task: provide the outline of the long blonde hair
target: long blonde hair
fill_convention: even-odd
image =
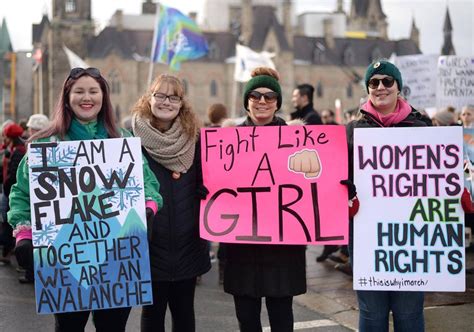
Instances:
[[[155,118],[152,112],[150,103],[153,92],[159,90],[162,85],[165,84],[171,86],[172,90],[175,95],[180,96],[182,100],[180,109],[178,115],[181,121],[184,131],[190,138],[195,137],[198,135],[201,124],[200,120],[197,117],[185,95],[184,86],[178,77],[167,74],[162,74],[155,78],[155,79],[149,87],[147,91],[142,95],[132,108],[132,114],[136,114],[145,119],[149,119],[151,124],[156,127],[154,120]]]

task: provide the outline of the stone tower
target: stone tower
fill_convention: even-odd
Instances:
[[[376,37],[386,39],[388,40],[386,15],[384,14],[380,0],[352,0],[350,12],[348,19],[348,31],[361,32],[366,33],[368,37]]]
[[[444,36],[444,40],[443,45],[441,51],[441,55],[455,55],[455,51],[454,46],[452,40],[452,25],[449,12],[449,10],[447,7],[443,30]]]
[[[66,46],[84,60],[87,56],[87,43],[94,35],[94,26],[91,14],[91,0],[53,0],[52,12],[51,29],[50,37],[48,41],[48,88],[50,109],[46,109],[45,113],[51,113],[56,103],[64,81],[71,69],[66,55],[62,46]]]
[[[415,43],[418,48],[420,47],[419,40],[419,30],[416,25],[415,23],[415,19],[413,16],[412,23],[410,34],[410,40],[411,40]]]

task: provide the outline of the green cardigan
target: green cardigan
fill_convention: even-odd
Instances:
[[[8,213],[8,221],[14,229],[21,226],[31,227],[30,193],[29,184],[29,171],[27,155],[25,155],[20,163],[17,172],[17,182],[13,186],[9,198],[9,203],[10,209]],[[163,205],[163,200],[159,192],[160,185],[153,172],[150,170],[147,159],[143,157],[144,192],[146,201],[152,200],[155,201],[159,210]],[[121,131],[122,137],[132,137],[132,134],[124,129],[120,129]],[[54,141],[56,137],[50,137],[38,140],[38,142],[45,142]],[[71,139],[68,136],[64,138],[67,141]]]

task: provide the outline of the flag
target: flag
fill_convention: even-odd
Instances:
[[[74,68],[78,67],[83,68],[88,68],[89,66],[87,63],[76,54],[64,45],[63,44],[63,49],[67,56],[71,69]]]
[[[180,63],[184,61],[201,57],[207,54],[208,50],[207,42],[197,25],[193,20],[183,14],[178,10],[174,8],[165,6],[160,4],[157,11],[157,21],[155,28],[151,58],[151,62],[158,62],[168,64],[171,69],[177,71],[180,67]]]
[[[237,44],[236,47],[236,53],[234,75],[234,79],[239,82],[245,82],[251,79],[251,71],[257,67],[269,67],[275,69],[275,66],[271,58],[275,56],[275,53],[263,52],[258,53],[245,46]]]

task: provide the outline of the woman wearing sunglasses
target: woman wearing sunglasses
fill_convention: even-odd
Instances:
[[[115,120],[114,111],[111,104],[108,84],[97,68],[73,68],[63,84],[63,86],[58,103],[49,126],[30,137],[29,142],[34,141],[46,142],[55,141],[71,141],[128,137],[132,134],[117,127]],[[20,163],[17,174],[17,183],[12,187],[10,209],[7,220],[12,224],[18,245],[21,243],[22,248],[16,250],[26,251],[30,253],[31,266],[33,266],[33,252],[31,226],[31,218],[29,188],[29,171],[26,155]],[[92,310],[93,321],[97,331],[125,331],[126,325],[131,308],[126,307],[114,309]],[[55,332],[84,331],[91,310],[75,312],[55,314]],[[162,198],[158,192],[159,184],[147,165],[145,160],[143,165],[144,177],[144,187],[146,200],[147,214],[154,214],[162,204]]]
[[[233,295],[234,299],[236,314],[241,332],[261,331],[262,327],[260,318],[262,301],[264,296],[272,331],[293,331],[293,312],[292,308],[293,296],[306,293],[305,246],[283,245],[231,244],[226,244],[227,252],[227,258],[224,277],[224,291]],[[274,115],[283,103],[279,81],[279,74],[273,69],[261,67],[255,69],[252,73],[252,77],[245,86],[243,102],[248,115],[242,126],[281,126],[286,125],[285,121]]]
[[[141,331],[165,331],[165,317],[168,306],[171,313],[173,331],[188,332],[195,331],[194,296],[197,277],[209,271],[211,267],[207,242],[199,238],[199,198],[205,195],[202,185],[202,174],[200,166],[200,144],[198,138],[200,123],[185,96],[184,86],[177,77],[163,73],[153,81],[148,90],[133,107],[132,128],[135,135],[141,138],[144,154],[148,161],[151,169],[160,182],[164,205],[162,210],[155,217],[153,224],[152,237],[149,243],[154,304],[143,307],[141,318]]]
[[[431,121],[413,108],[399,95],[403,85],[401,74],[398,68],[386,60],[380,60],[372,63],[367,68],[365,76],[365,84],[368,94],[368,101],[362,105],[359,118],[347,124],[347,133],[349,149],[349,168],[350,178],[353,179],[353,136],[354,128],[379,128],[402,127],[416,127],[431,126]],[[383,291],[356,291],[359,304],[359,328],[360,332],[375,331],[379,332],[388,331],[389,314],[392,310],[395,331],[405,331],[416,332],[424,330],[424,323],[423,308],[424,296],[423,292]],[[353,241],[351,234],[349,247],[352,255]],[[352,235],[352,222],[351,229]]]

